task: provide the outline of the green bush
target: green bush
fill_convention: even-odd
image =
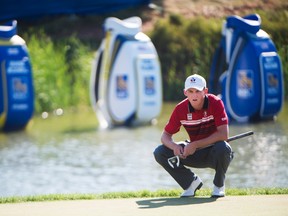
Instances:
[[[35,109],[36,113],[58,109],[56,108],[76,107],[80,105],[85,105],[89,104],[89,82],[91,67],[91,61],[93,57],[92,53],[74,36],[55,42],[50,39],[43,31],[38,31],[24,35],[29,51],[32,64],[34,81],[35,95]]]
[[[159,21],[153,30],[150,34],[151,39],[155,45],[158,52],[161,64],[163,79],[163,88],[165,89],[164,100],[177,100],[183,96],[183,84],[187,76],[193,73],[198,73],[202,75],[206,78],[208,78],[213,55],[214,51],[218,45],[221,36],[220,31],[222,25],[220,21],[214,20],[208,22],[203,18],[199,17],[194,19],[186,20],[178,15],[171,15],[168,20],[164,19]]]

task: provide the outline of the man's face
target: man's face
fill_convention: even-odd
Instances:
[[[192,106],[196,109],[201,109],[203,106],[205,96],[209,89],[205,88],[201,91],[194,88],[191,88],[185,91],[184,89],[184,94],[188,99]]]

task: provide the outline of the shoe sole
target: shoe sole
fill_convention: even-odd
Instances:
[[[200,182],[200,183],[194,191],[194,195],[188,196],[180,196],[180,198],[185,198],[194,197],[197,190],[200,190],[203,185],[203,182]]]
[[[224,195],[220,196],[222,195],[211,195],[211,198],[221,198],[226,196]]]

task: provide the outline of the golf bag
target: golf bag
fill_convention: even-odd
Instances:
[[[149,37],[141,32],[142,22],[139,17],[132,17],[127,19],[121,20],[114,17],[106,18],[104,25],[105,37],[101,43],[100,47],[97,51],[91,75],[90,92],[92,105],[97,115],[101,127],[103,128],[120,125],[136,125],[149,123],[158,116],[161,110],[162,102],[162,90],[160,64],[156,50]]]
[[[32,71],[27,48],[24,40],[17,35],[17,21],[8,22],[4,25],[0,26],[0,65],[1,63],[0,72],[0,130],[9,131],[23,129],[32,117],[34,109],[34,91],[33,86]]]
[[[229,16],[223,24],[221,41],[219,46],[215,53],[210,73],[209,88],[210,92],[221,96],[225,106],[228,116],[233,119],[239,122],[243,122],[259,120],[271,119],[278,114],[282,107],[284,98],[283,78],[281,61],[274,44],[267,33],[260,29],[261,25],[261,20],[260,16],[256,14],[252,14],[242,18],[237,16]]]

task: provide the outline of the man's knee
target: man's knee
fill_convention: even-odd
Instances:
[[[154,157],[157,162],[159,162],[161,157],[164,157],[162,156],[163,154],[163,145],[160,145],[154,150],[153,155],[154,153]]]
[[[220,157],[228,157],[230,158],[232,154],[232,150],[230,145],[228,145],[230,144],[224,141],[219,141],[221,142],[218,142],[214,144],[214,148],[215,154],[216,154]]]
[[[155,160],[159,163],[162,164],[160,163],[166,162],[168,157],[171,157],[171,150],[167,148],[167,147],[163,145],[159,145],[154,151],[153,153],[154,155]]]

